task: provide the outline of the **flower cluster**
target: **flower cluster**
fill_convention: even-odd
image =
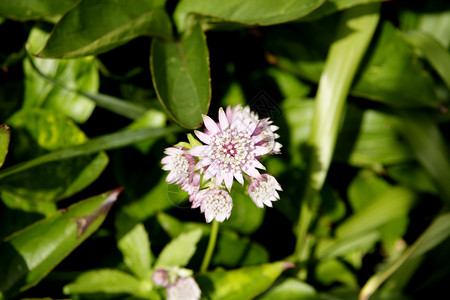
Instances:
[[[169,183],[175,183],[180,185],[182,190],[186,191],[190,196],[189,200],[192,204],[192,208],[199,208],[205,215],[206,222],[210,222],[215,218],[219,223],[230,217],[233,203],[230,193],[234,179],[244,187],[245,181],[249,181],[248,190],[249,196],[258,207],[272,206],[271,202],[279,199],[278,191],[282,190],[276,179],[271,174],[260,174],[260,170],[265,170],[264,166],[260,161],[262,156],[268,154],[280,154],[281,144],[275,140],[280,136],[274,132],[278,129],[268,118],[262,119],[248,107],[238,106],[234,107],[227,107],[226,111],[219,109],[218,122],[203,114],[203,122],[205,126],[205,131],[195,131],[195,135],[201,142],[188,135],[190,143],[182,142],[165,150],[166,156],[162,159],[163,169],[170,172],[165,180]]]
[[[155,285],[167,288],[166,289],[166,300],[177,300],[181,299],[190,300],[196,300],[200,299],[201,295],[201,291],[197,283],[192,276],[192,272],[191,270],[175,267],[167,269],[159,269],[154,271],[152,278]]]

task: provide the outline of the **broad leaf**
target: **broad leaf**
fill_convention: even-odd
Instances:
[[[2,166],[5,160],[6,156],[8,152],[9,145],[10,139],[10,131],[9,127],[5,124],[1,124],[0,127],[0,167]]]
[[[174,17],[176,23],[179,30],[183,31],[188,23],[191,16],[205,23],[204,27],[209,28],[224,24],[231,23],[228,27],[231,28],[238,26],[254,26],[278,24],[298,19],[320,6],[325,0],[308,0],[304,1],[290,0],[275,1],[267,0],[248,0],[244,2],[236,0],[228,1],[225,3],[215,0],[211,1],[195,0],[185,0],[180,2],[177,6]]]
[[[155,263],[154,267],[155,269],[175,266],[182,267],[186,266],[191,258],[194,254],[197,248],[197,244],[201,237],[202,232],[199,228],[195,230],[181,234],[164,247],[162,251],[159,255]]]
[[[148,281],[144,283],[131,275],[118,270],[110,269],[102,269],[96,270],[88,271],[77,277],[75,281],[69,284],[64,286],[63,291],[65,295],[81,295],[86,296],[93,295],[106,294],[109,296],[118,296],[126,294],[136,295],[148,293],[152,288],[152,283]]]
[[[132,229],[122,236],[120,238],[118,241],[118,247],[122,253],[124,258],[124,261],[128,268],[138,277],[142,279],[146,279],[150,278],[151,256],[150,247],[150,243],[147,232],[144,227],[142,223],[137,223]]]
[[[202,114],[206,114],[208,111],[211,95],[209,68],[209,56],[205,36],[198,24],[189,31],[184,34],[180,41],[166,41],[158,39],[153,39],[151,50],[150,61],[153,83],[157,92],[159,99],[171,117],[178,123],[187,128],[195,128],[199,127],[202,121]]]
[[[171,35],[171,24],[168,15],[163,9],[166,0],[152,0],[132,1],[110,0],[92,0],[88,1],[82,1],[73,9],[66,14],[55,27],[45,47],[38,55],[42,57],[53,57],[66,58],[100,54],[123,44],[141,35],[148,35],[157,36],[170,39]]]
[[[316,291],[312,286],[299,280],[295,278],[287,278],[282,280],[277,280],[271,288],[267,291],[254,299],[261,300],[269,300],[274,299],[281,300],[302,299],[315,300],[319,300],[323,299]]]
[[[322,5],[317,9],[312,12],[300,20],[303,21],[308,21],[318,19],[327,15],[355,6],[372,2],[381,2],[386,0],[326,0],[323,5]]]
[[[102,172],[109,160],[105,153],[99,153],[94,155],[81,156],[75,158],[52,162],[0,179],[0,186],[15,196],[33,201],[55,201],[68,197],[81,190],[93,182]],[[44,110],[21,110],[10,118],[9,122],[16,132],[15,139],[14,155],[20,159],[29,159],[28,154],[37,155],[81,144],[87,140],[83,132],[72,122],[61,116]]]
[[[293,266],[292,264],[285,262],[277,262],[273,263],[265,264],[227,271],[223,270],[217,270],[194,277],[202,290],[202,295],[209,299],[221,300],[228,299],[240,299],[244,300],[251,299],[268,289],[284,270]]]
[[[10,297],[36,284],[99,227],[105,218],[107,213],[122,189],[116,189],[78,203],[28,227],[4,240],[0,245],[0,298]]]
[[[63,14],[76,4],[77,0],[15,0],[13,1],[0,1],[0,14],[6,17],[14,20],[23,21],[34,20],[43,18],[47,20],[57,21]]]

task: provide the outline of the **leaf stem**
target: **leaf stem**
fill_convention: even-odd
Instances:
[[[216,243],[218,232],[219,227],[219,223],[215,220],[213,220],[208,244],[202,264],[200,270],[200,272],[206,272],[210,263],[212,256]]]

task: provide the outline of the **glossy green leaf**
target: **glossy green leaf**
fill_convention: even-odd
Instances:
[[[434,220],[423,234],[399,257],[386,268],[379,271],[370,278],[363,287],[360,292],[360,300],[367,300],[380,286],[384,282],[395,272],[405,264],[432,249],[444,241],[450,236],[450,213],[445,213],[440,215]]]
[[[63,292],[67,295],[82,295],[87,296],[92,295],[107,294],[110,296],[118,296],[126,294],[130,294],[134,295],[143,294],[150,291],[152,288],[152,283],[148,280],[147,282],[141,281],[131,275],[118,270],[110,269],[102,269],[96,270],[88,271],[77,277],[75,281],[69,284],[64,286]]]
[[[446,84],[449,89],[450,87],[450,55],[448,50],[446,49],[437,41],[431,36],[427,34],[417,31],[410,31],[412,32],[407,32],[405,36],[408,42],[415,46],[416,48],[432,66],[438,73]]]
[[[267,291],[254,299],[261,300],[269,300],[274,299],[281,300],[302,299],[313,300],[317,300],[322,299],[318,294],[314,288],[310,285],[299,280],[294,278],[287,278],[280,281],[276,281],[274,285]]]
[[[0,187],[15,196],[33,201],[53,201],[65,198],[74,194],[92,183],[102,172],[109,160],[105,152],[93,155],[83,156],[49,163],[0,179]],[[24,155],[32,150],[33,154],[37,155],[81,144],[87,140],[83,132],[72,122],[57,114],[42,110],[21,110],[10,118],[9,122],[16,132],[14,153],[16,157],[30,159]]]
[[[154,267],[155,269],[175,266],[182,267],[186,266],[191,258],[194,254],[197,248],[197,244],[200,239],[202,232],[199,228],[195,230],[181,234],[174,239],[167,245],[164,248],[156,260]]]
[[[178,123],[187,128],[195,128],[199,127],[202,121],[202,114],[207,114],[210,102],[211,94],[209,67],[209,55],[206,42],[206,38],[199,25],[195,25],[190,31],[185,33],[180,41],[166,41],[158,39],[153,40],[151,50],[150,61],[153,83],[157,92],[159,99],[171,117]]]
[[[342,262],[336,259],[329,259],[320,261],[317,266],[315,272],[315,277],[323,284],[328,285],[339,282],[348,286],[357,288],[358,286],[357,280],[354,273]]]
[[[78,203],[63,211],[60,211],[52,216],[36,223],[13,235],[4,240],[0,245],[0,298],[9,297],[36,284],[99,227],[105,218],[110,208],[115,201],[121,189],[116,189]]]
[[[66,14],[55,27],[49,38],[45,47],[38,55],[42,57],[51,57],[66,58],[100,54],[126,43],[135,38],[142,35],[148,35],[157,36],[170,39],[171,35],[171,24],[167,14],[163,9],[165,2],[164,0],[147,0],[126,2],[118,0],[92,0],[90,1],[82,1],[73,9]]]
[[[14,20],[23,21],[34,20],[43,18],[47,20],[52,20],[56,21],[67,11],[76,4],[77,0],[16,0],[12,1],[0,1],[0,14],[6,17]]]
[[[364,61],[363,67],[352,86],[351,94],[357,96],[399,107],[410,107],[425,106],[434,107],[438,106],[438,100],[434,90],[434,84],[430,75],[426,73],[401,33],[389,22],[384,22],[375,44]],[[278,66],[313,81],[318,82],[323,69],[328,47],[332,42],[334,29],[337,25],[334,15],[319,21],[308,24],[300,24],[290,25],[289,28],[282,27],[269,30],[267,34],[266,43],[267,48],[274,58]]]
[[[4,169],[0,171],[0,180],[6,177],[20,172],[24,170],[44,164],[61,160],[93,154],[99,152],[124,147],[151,138],[160,137],[180,131],[179,127],[167,127],[159,129],[145,129],[125,131],[121,131],[101,136],[90,140],[82,144],[69,147],[47,154],[42,155],[36,158]]]
[[[118,241],[118,248],[123,253],[124,261],[128,268],[138,277],[142,279],[146,279],[150,278],[151,256],[150,247],[150,243],[147,232],[144,227],[142,223],[137,223],[132,229],[122,236],[120,238]]]
[[[304,1],[290,0],[284,0],[275,2],[268,0],[263,1],[259,0],[250,0],[243,2],[235,0],[224,3],[217,1],[189,0],[185,0],[180,2],[177,6],[174,17],[176,23],[179,30],[183,31],[191,20],[191,16],[205,23],[204,28],[213,28],[222,23],[232,23],[232,25],[249,26],[272,25],[287,22],[298,19],[320,6],[325,0],[308,0]]]
[[[81,95],[63,88],[56,86],[40,76],[32,67],[30,62],[27,58],[24,62],[24,70],[26,78],[25,85],[25,93],[24,97],[23,108],[27,109],[34,108],[42,108],[62,113],[67,116],[80,123],[85,122],[91,115],[95,106],[93,101]],[[98,71],[92,57],[88,57],[71,60],[62,60],[50,59],[30,58],[36,66],[49,77],[61,82],[75,89],[82,90],[86,92],[97,92],[99,83]]]
[[[0,167],[3,165],[7,155],[9,146],[10,138],[10,131],[9,127],[5,124],[1,124],[0,127]]]
[[[292,264],[285,262],[277,262],[253,266],[228,271],[222,270],[217,270],[194,277],[202,290],[202,296],[211,299],[221,300],[226,299],[240,299],[244,300],[251,299],[260,294],[270,287],[275,280],[279,277],[284,270],[293,266]]]

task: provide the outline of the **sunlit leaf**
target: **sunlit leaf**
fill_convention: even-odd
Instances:
[[[12,296],[36,284],[99,227],[105,218],[110,208],[115,201],[121,189],[116,189],[78,203],[28,227],[4,240],[0,245],[0,298]]]
[[[155,262],[154,269],[176,266],[181,267],[185,267],[197,249],[196,245],[200,239],[202,232],[200,229],[198,229],[185,233],[178,236],[167,245],[165,247],[159,255]]]
[[[271,286],[272,284],[285,269],[292,267],[292,264],[285,262],[274,262],[276,263],[265,264],[227,271],[223,270],[218,270],[202,274],[195,277],[202,291],[202,295],[207,298],[220,300],[227,299],[243,299],[241,300],[251,299],[260,294]]]
[[[260,300],[269,300],[273,299],[282,300],[299,299],[318,300],[323,298],[319,296],[315,289],[310,285],[297,279],[293,278],[287,278],[280,281],[277,280],[271,288],[255,299]]]
[[[63,290],[66,295],[82,295],[86,296],[91,295],[107,294],[110,296],[118,296],[126,294],[130,294],[135,295],[147,293],[151,290],[153,284],[149,281],[143,282],[131,275],[118,270],[110,269],[102,269],[96,270],[88,271],[77,277],[75,281],[65,286]]]
[[[183,0],[177,6],[174,18],[179,30],[182,32],[190,20],[191,16],[205,23],[206,28],[216,27],[218,25],[230,23],[234,25],[247,26],[269,25],[287,22],[297,19],[309,13],[322,4],[325,0],[308,0],[304,1],[288,0],[284,0],[275,2],[268,0],[263,1],[253,0],[242,2],[235,0],[226,2],[225,4],[219,1]]]
[[[195,25],[190,31],[185,33],[180,41],[167,41],[156,39],[152,42],[150,60],[153,83],[157,92],[159,99],[171,117],[178,123],[187,128],[195,128],[199,127],[202,121],[202,114],[207,114],[210,102],[211,92],[209,72],[209,55],[206,43],[206,38],[199,25]]]
[[[0,167],[2,166],[5,160],[6,156],[8,152],[9,145],[10,139],[10,131],[9,127],[5,124],[1,124],[0,127]]]
[[[82,1],[73,9],[62,18],[55,27],[45,47],[38,55],[42,57],[55,57],[64,58],[94,55],[105,52],[123,44],[141,35],[152,35],[167,38],[171,38],[171,24],[166,12],[162,9],[166,0],[144,0],[136,2],[127,2],[115,0],[92,0],[90,1]]]
[[[128,268],[137,276],[142,279],[148,279],[150,276],[151,259],[150,244],[147,231],[146,232],[145,228],[142,223],[137,223],[132,229],[122,236],[120,238],[118,241],[118,247],[122,253],[124,258],[124,261]]]
[[[14,20],[23,21],[34,20],[43,18],[47,20],[51,20],[56,21],[67,11],[76,4],[77,0],[16,0],[12,1],[0,1],[0,15],[10,18]]]
[[[327,15],[358,5],[365,4],[372,2],[381,2],[385,0],[326,0],[323,5],[322,5],[311,13],[307,15],[300,20],[304,21],[308,21],[320,18]]]

